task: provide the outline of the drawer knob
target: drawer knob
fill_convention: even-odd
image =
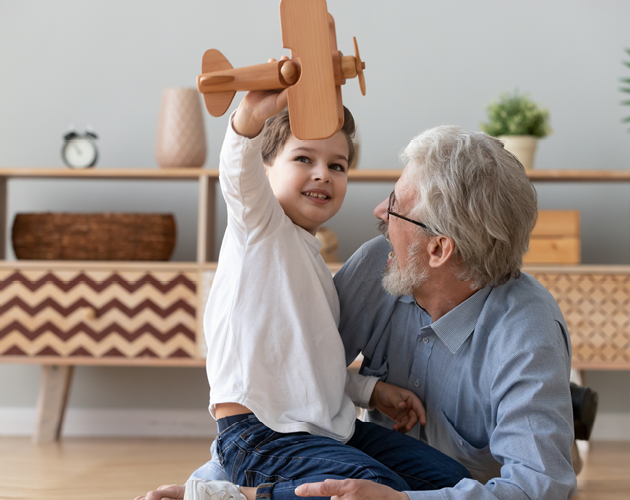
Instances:
[[[96,310],[92,307],[86,306],[88,307],[83,307],[82,310],[83,318],[88,321],[90,321],[96,319],[97,313],[96,315]]]

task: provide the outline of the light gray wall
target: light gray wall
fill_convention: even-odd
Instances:
[[[356,36],[366,64],[367,96],[361,97],[355,79],[344,87],[344,102],[354,113],[360,129],[360,168],[399,168],[397,153],[415,134],[438,124],[454,124],[474,130],[485,117],[484,107],[501,93],[519,88],[550,109],[554,134],[540,144],[536,162],[539,169],[626,169],[630,167],[630,135],[620,121],[630,110],[620,107],[619,76],[630,76],[621,63],[630,44],[630,3],[626,0],[430,1],[328,0],[329,10],[336,19],[339,50],[352,54],[352,35]],[[90,122],[99,136],[100,168],[124,167],[155,168],[154,144],[161,91],[168,86],[194,86],[204,50],[218,47],[235,66],[254,64],[289,52],[282,49],[277,2],[264,0],[181,1],[117,0],[76,0],[38,1],[0,0],[0,166],[61,167],[61,137],[71,121],[79,128]],[[196,188],[190,183],[39,181],[11,181],[8,212],[10,222],[18,211],[155,211],[176,213],[179,237],[174,260],[194,260],[196,216]],[[102,368],[77,368],[70,406],[80,407],[204,408],[207,403],[207,383],[202,369]],[[541,208],[582,210],[583,263],[629,264],[630,249],[630,184],[592,185],[556,184],[538,186]],[[391,191],[391,184],[351,185],[344,210],[327,225],[341,236],[339,257],[344,260],[363,242],[376,234],[371,209]],[[0,407],[35,406],[40,375],[36,366],[0,365]],[[629,373],[590,373],[589,382],[602,393],[602,411],[630,414]],[[206,167],[216,168],[227,115],[219,119],[206,116],[209,153]],[[225,211],[220,204],[217,234],[223,234]]]

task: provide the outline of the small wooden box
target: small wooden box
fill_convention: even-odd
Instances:
[[[525,255],[523,260],[525,264],[558,264],[575,265],[579,264],[581,259],[580,220],[580,211],[553,211],[541,210],[538,214],[538,219],[530,238],[529,252]]]

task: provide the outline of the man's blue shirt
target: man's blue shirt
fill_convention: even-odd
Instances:
[[[348,364],[361,352],[364,357],[361,373],[380,377],[383,381],[410,389],[418,395],[427,410],[427,426],[414,428],[409,434],[424,441],[457,460],[469,469],[476,480],[463,480],[454,488],[432,492],[408,492],[410,498],[525,499],[568,499],[575,491],[577,485],[570,454],[574,434],[569,382],[571,353],[569,335],[559,307],[548,291],[527,273],[499,287],[486,287],[433,323],[430,316],[410,296],[394,297],[383,290],[381,281],[390,248],[385,238],[379,237],[362,246],[334,277],[341,303],[341,332]],[[368,412],[367,419],[390,427],[393,423],[377,411]]]

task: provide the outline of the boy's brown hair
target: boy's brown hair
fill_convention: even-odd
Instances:
[[[263,140],[262,150],[263,162],[266,166],[271,166],[274,162],[278,154],[281,152],[291,133],[288,110],[286,109],[268,120]],[[348,167],[352,166],[356,154],[353,139],[356,131],[355,122],[351,113],[344,105],[344,124],[340,131],[345,135],[348,145]]]

